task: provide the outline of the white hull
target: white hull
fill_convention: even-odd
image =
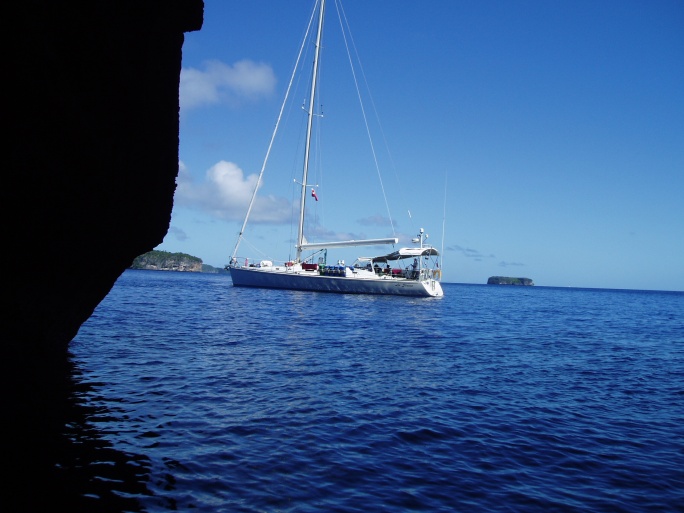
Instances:
[[[395,295],[426,297],[439,297],[444,295],[440,282],[431,278],[426,278],[421,281],[402,277],[382,276],[374,276],[372,272],[359,272],[357,277],[353,275],[341,276],[324,276],[314,271],[295,270],[287,267],[274,266],[265,268],[247,267],[230,267],[231,278],[234,286],[327,292],[341,293]]]

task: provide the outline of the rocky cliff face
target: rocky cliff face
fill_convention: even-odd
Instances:
[[[26,0],[3,4],[3,21],[12,39],[5,41],[3,57],[6,71],[3,116],[6,139],[2,194],[4,248],[20,256],[21,269],[3,275],[4,305],[2,376],[5,381],[4,424],[15,431],[3,437],[14,445],[6,463],[17,483],[28,483],[49,501],[49,478],[43,482],[39,461],[47,455],[44,445],[51,434],[44,431],[60,424],[59,393],[67,388],[64,370],[69,368],[67,349],[70,341],[135,257],[153,249],[163,240],[169,225],[178,166],[179,116],[179,81],[184,33],[202,28],[203,0]],[[22,507],[8,510],[30,510],[28,493],[23,495]]]
[[[8,3],[3,12],[7,25],[13,28],[12,46],[5,46],[5,58],[13,79],[6,81],[4,119],[8,154],[2,187],[6,246],[22,255],[22,266],[31,273],[14,273],[4,283],[11,299],[6,315],[9,320],[3,348],[18,357],[30,350],[31,360],[42,354],[63,354],[70,340],[134,258],[159,245],[168,230],[178,167],[179,115],[179,80],[184,32],[201,29],[203,18],[203,0],[36,0]],[[74,255],[98,255],[73,265]]]
[[[162,263],[154,262],[141,262],[140,266],[136,267],[136,269],[149,270],[170,271],[189,272],[202,272],[203,268],[202,262],[189,261],[181,258],[182,259],[171,259],[167,260]]]
[[[166,265],[162,267],[152,264],[147,265],[140,269],[151,270],[165,271],[188,272],[202,272],[202,264],[191,263],[185,262],[179,261],[181,262],[170,262]]]
[[[204,267],[201,259],[184,253],[174,253],[155,250],[136,257],[131,266],[131,269],[146,270],[176,271],[185,272],[204,272]]]

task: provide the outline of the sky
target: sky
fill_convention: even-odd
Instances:
[[[490,276],[528,277],[538,286],[684,291],[684,2],[677,0],[576,0],[438,0],[434,2],[363,0],[344,0],[343,17],[351,28],[345,42],[360,59],[352,74],[334,0],[328,1],[322,58],[320,103],[316,106],[316,145],[308,182],[315,187],[319,201],[307,197],[307,238],[310,242],[397,236],[402,247],[424,227],[429,243],[441,251],[444,282],[484,284]],[[229,263],[258,174],[261,169],[313,7],[313,0],[263,0],[246,2],[206,0],[203,29],[185,35],[181,73],[179,171],[170,228],[158,250],[187,253],[220,268]],[[285,110],[273,147],[239,254],[239,258],[285,260],[293,257],[301,165],[304,81],[293,86],[293,105]],[[356,256],[376,256],[393,248],[350,248],[339,256],[350,264]],[[310,67],[312,46],[309,37],[302,63]],[[354,81],[366,95],[361,110]]]

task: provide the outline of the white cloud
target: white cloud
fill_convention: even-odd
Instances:
[[[388,217],[376,214],[372,216],[356,220],[358,223],[363,225],[384,226],[392,226],[392,223]],[[394,224],[396,228],[396,221]]]
[[[517,262],[511,262],[501,261],[498,265],[501,267],[512,267],[510,266],[516,267],[521,266],[525,266],[525,264]]]
[[[235,220],[242,221],[246,212],[258,178],[257,174],[252,174],[245,177],[242,169],[232,162],[220,161],[207,170],[204,181],[196,184],[183,163],[179,161],[179,170],[175,200],[176,205],[204,211],[218,219],[231,221]],[[270,195],[257,197],[252,211],[250,215],[250,222],[280,224],[289,222],[291,215],[291,203],[285,199]]]
[[[180,86],[180,104],[182,110],[220,103],[237,104],[242,100],[253,100],[263,96],[268,96],[274,91],[276,80],[273,70],[269,65],[248,60],[238,61],[231,66],[216,60],[204,62],[204,70],[193,68],[185,68],[181,69]]]
[[[167,236],[171,236],[176,240],[180,241],[184,241],[188,239],[188,236],[186,232],[182,229],[175,226],[170,226],[168,232]]]

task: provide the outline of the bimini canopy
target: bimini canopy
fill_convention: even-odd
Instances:
[[[439,252],[435,249],[430,247],[416,248],[402,248],[397,251],[387,255],[372,258],[374,262],[384,262],[395,261],[408,258],[412,258],[424,256],[439,256]]]

